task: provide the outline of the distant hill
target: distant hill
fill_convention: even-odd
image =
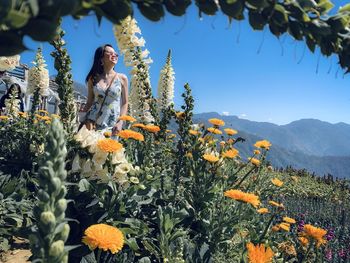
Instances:
[[[257,122],[241,119],[235,116],[222,116],[217,113],[204,113],[200,114],[195,114],[193,119],[195,123],[204,123],[209,126],[208,118],[218,118],[223,119],[226,123],[225,127],[231,127],[239,131],[239,136],[244,137],[247,141],[236,145],[244,159],[250,156],[254,148],[253,145],[257,140],[266,139],[270,141],[273,145],[268,155],[268,160],[276,167],[285,167],[289,165],[299,169],[304,168],[319,175],[330,174],[339,177],[345,177],[350,178],[350,125],[344,123],[332,124],[312,119],[296,121],[286,125],[277,125],[265,122]]]

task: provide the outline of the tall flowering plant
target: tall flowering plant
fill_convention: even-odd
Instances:
[[[20,56],[21,55],[13,55],[15,56],[5,57],[1,56],[0,59],[0,71],[8,71],[12,70],[17,66],[19,66]]]

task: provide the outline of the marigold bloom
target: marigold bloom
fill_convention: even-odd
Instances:
[[[321,228],[315,227],[309,224],[306,224],[304,227],[302,235],[307,236],[305,237],[313,238],[316,242],[317,240],[317,247],[319,247],[321,245],[326,243],[327,242],[324,238],[324,237],[327,233],[327,231]]]
[[[247,245],[248,254],[247,255],[249,262],[250,263],[271,263],[273,258],[274,254],[271,248],[265,248],[264,244],[259,244],[255,246],[254,245],[253,243],[249,242]]]
[[[260,165],[260,160],[259,160],[255,158],[248,158],[249,162],[251,162],[253,165],[258,166]]]
[[[156,133],[160,131],[160,127],[155,125],[146,125],[142,128],[145,130],[152,133]]]
[[[272,184],[274,184],[276,186],[281,187],[283,184],[283,182],[277,178],[275,178],[271,180]]]
[[[7,120],[10,118],[7,116],[1,115],[0,118],[0,120]]]
[[[190,129],[189,132],[190,134],[195,136],[199,134],[199,131],[194,130]]]
[[[269,141],[265,140],[260,140],[262,141],[258,141],[253,145],[258,148],[262,148],[268,150],[269,150],[270,146],[271,148],[271,143]]]
[[[205,142],[204,138],[199,138],[198,141],[203,144],[205,143]]]
[[[303,246],[307,246],[309,242],[309,240],[305,237],[298,237],[298,239],[301,243]]]
[[[117,119],[119,120],[131,122],[135,122],[137,120],[131,116],[127,115],[122,115],[124,116],[121,116]]]
[[[27,112],[18,112],[18,115],[24,118],[26,118],[28,116]]]
[[[209,162],[214,163],[219,161],[219,157],[216,156],[211,154],[204,154],[203,156],[203,160],[204,159]]]
[[[211,133],[219,135],[222,134],[222,130],[221,132],[219,129],[212,127],[208,128],[207,127],[207,131],[209,131]]]
[[[164,132],[169,133],[171,133],[173,131],[169,129],[165,129],[167,130]]]
[[[133,123],[131,127],[136,128],[143,128],[146,126],[144,124],[140,123],[135,123],[134,125]]]
[[[226,151],[222,153],[223,157],[227,158],[231,158],[232,159],[238,156],[239,152],[237,149],[231,148],[231,149]]]
[[[48,114],[48,111],[44,110],[40,110],[42,109],[38,110],[39,114],[40,113]]]
[[[107,139],[101,139],[97,141],[97,146],[101,151],[109,153],[116,152],[122,149],[123,147],[123,145],[115,140],[106,138]]]
[[[261,208],[257,210],[258,213],[263,214],[269,213],[269,210],[266,208]]]
[[[281,204],[274,201],[269,201],[269,204],[275,206],[279,208],[284,208],[284,206],[281,202]]]
[[[253,154],[254,152],[254,155],[259,155],[261,152],[258,150],[254,150]]]
[[[209,122],[210,123],[217,126],[224,126],[225,124],[225,122],[223,120],[215,118],[212,118],[208,120]]]
[[[276,225],[272,227],[272,231],[276,232],[280,230],[280,227],[277,225]]]
[[[282,229],[288,232],[290,231],[290,224],[286,223],[282,222],[284,223],[281,223],[278,225],[280,229]]]
[[[110,250],[112,254],[114,254],[122,250],[124,243],[124,237],[122,233],[118,228],[104,224],[96,224],[89,227],[83,232],[85,236],[81,239],[83,243],[89,246],[90,250],[94,250],[96,248],[102,249],[104,251]]]
[[[238,201],[242,201],[246,203],[249,203],[255,207],[255,208],[259,206],[260,202],[259,197],[253,194],[249,193],[241,192],[243,191],[231,189],[224,192],[224,196],[234,199]]]
[[[296,220],[292,218],[288,217],[283,217],[283,221],[288,223],[291,224],[295,224],[296,222]]]
[[[126,129],[125,130],[121,130],[118,134],[119,137],[125,139],[133,139],[139,141],[144,141],[144,137],[143,134],[140,133],[132,130]]]
[[[230,128],[225,128],[224,130],[226,134],[230,136],[234,135],[238,133],[238,131]]]
[[[41,119],[43,121],[49,121],[52,119],[48,116],[42,116]]]

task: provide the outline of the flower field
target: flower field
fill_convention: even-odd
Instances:
[[[255,148],[247,159],[242,158],[236,146],[244,142],[239,133],[220,119],[209,119],[210,127],[192,121],[194,102],[189,84],[184,85],[182,110],[176,110],[173,102],[174,78],[170,51],[159,79],[158,98],[153,97],[148,74],[150,59],[147,50],[142,50],[145,44],[135,20],[129,18],[114,29],[119,48],[126,58],[125,63],[131,67],[130,114],[118,118],[125,123],[123,129],[115,137],[108,131],[89,130],[84,126],[79,130],[75,121],[76,109],[73,101],[69,57],[64,50],[64,41],[58,38],[52,43],[56,50],[53,54],[58,75],[59,94],[61,99],[60,116],[38,109],[38,102],[44,93],[42,74],[47,75],[38,64],[45,65],[39,49],[35,72],[31,86],[34,102],[30,112],[21,112],[11,107],[0,118],[0,254],[5,261],[5,252],[12,248],[15,238],[23,238],[31,252],[31,261],[52,263],[69,262],[91,263],[96,262],[182,263],[241,262],[257,263],[280,262],[350,262],[350,234],[349,230],[350,189],[347,181],[319,178],[302,171],[289,170],[277,171],[265,160],[272,146],[267,138],[254,144]],[[60,30],[60,38],[65,34]],[[13,97],[10,104],[15,105]]]

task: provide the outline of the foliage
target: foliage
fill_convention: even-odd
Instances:
[[[199,10],[199,14],[214,15],[220,10],[231,20],[245,20],[247,13],[250,26],[256,30],[263,30],[265,26],[269,27],[271,33],[278,37],[285,33],[289,34],[296,40],[305,42],[312,53],[317,45],[320,49],[322,54],[328,56],[334,54],[338,55],[340,66],[348,72],[350,67],[350,45],[348,40],[350,16],[350,4],[341,7],[333,16],[329,13],[334,5],[330,0],[305,0],[301,1],[239,0],[200,1],[196,0],[195,3]],[[57,33],[60,17],[71,15],[77,19],[87,15],[93,10],[99,22],[104,17],[117,24],[133,13],[133,3],[135,3],[143,16],[152,21],[158,21],[165,15],[164,8],[173,15],[180,16],[184,15],[192,0],[176,1],[169,0],[161,1],[113,0],[91,1],[41,1],[35,0],[33,1],[18,1],[13,4],[6,0],[0,8],[0,37],[0,55],[8,56],[17,54],[27,49],[23,43],[23,37],[27,35],[38,41],[52,41]]]
[[[49,43],[54,46],[55,50],[51,54],[55,60],[54,64],[56,69],[58,73],[55,79],[56,84],[57,83],[58,87],[57,91],[60,99],[59,107],[62,120],[66,131],[70,134],[73,132],[75,123],[76,115],[76,107],[74,99],[74,93],[72,76],[71,72],[71,60],[69,56],[65,47],[65,42],[63,39],[65,32],[59,27],[57,31],[57,35],[55,39]]]
[[[39,189],[37,193],[38,202],[34,209],[34,214],[36,222],[32,229],[33,233],[29,236],[31,245],[32,259],[36,262],[51,263],[68,262],[68,254],[64,247],[64,243],[67,239],[69,234],[69,226],[66,221],[65,216],[65,212],[67,205],[67,201],[65,197],[67,191],[65,185],[66,172],[65,167],[66,150],[64,133],[62,125],[58,120],[53,120],[50,130],[48,134],[45,148],[45,152],[40,162],[39,175]]]

